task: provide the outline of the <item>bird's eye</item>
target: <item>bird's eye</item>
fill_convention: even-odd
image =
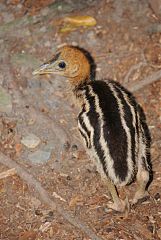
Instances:
[[[60,67],[58,68],[64,69],[66,67],[66,63],[62,61],[63,62],[59,62],[58,66]]]

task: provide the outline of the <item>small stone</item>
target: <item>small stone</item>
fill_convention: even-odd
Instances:
[[[39,136],[38,138],[36,135],[32,134],[28,134],[28,135],[22,138],[21,143],[27,147],[30,148],[34,148],[38,146],[40,142]]]
[[[49,152],[51,152],[54,148],[55,143],[51,141],[52,142],[48,142],[46,146],[44,146],[43,150]]]
[[[46,7],[42,9],[41,12],[42,16],[47,16],[49,13],[49,9],[50,8]]]
[[[27,28],[24,32],[25,37],[26,36],[30,36],[31,34],[30,30],[28,29]]]
[[[32,118],[28,120],[27,124],[29,125],[33,125],[35,122],[37,120]]]
[[[23,5],[19,3],[18,5],[17,3],[17,8],[20,9],[22,9]]]
[[[41,27],[39,31],[44,33],[45,31],[46,33],[47,29],[44,25],[43,27]]]
[[[51,152],[44,151],[40,150],[38,150],[34,152],[29,154],[28,157],[29,160],[34,164],[43,164],[47,162],[50,158],[51,154]]]
[[[51,42],[49,41],[47,41],[44,43],[45,47],[51,47]]]
[[[11,98],[10,94],[5,90],[6,89],[0,88],[0,112],[6,113],[10,113],[12,110],[12,105]]]

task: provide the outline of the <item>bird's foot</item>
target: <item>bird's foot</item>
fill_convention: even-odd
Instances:
[[[133,205],[137,204],[139,200],[147,199],[148,196],[149,198],[149,193],[146,191],[142,191],[138,190],[135,194],[135,195],[132,201],[132,205]]]
[[[119,201],[115,201],[114,203],[109,203],[107,204],[108,208],[112,209],[118,212],[129,212],[130,207],[129,203],[128,198],[125,198],[125,200],[119,199]]]

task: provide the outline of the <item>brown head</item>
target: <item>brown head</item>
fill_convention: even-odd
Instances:
[[[90,79],[90,64],[88,59],[84,53],[79,49],[77,47],[69,46],[65,46],[60,48],[59,48],[53,58],[40,66],[39,69],[35,70],[33,73],[34,75],[39,74],[56,74],[61,75],[68,78],[73,87],[76,87],[83,83],[84,83]]]

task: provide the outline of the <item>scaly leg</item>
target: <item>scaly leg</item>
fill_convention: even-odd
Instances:
[[[143,198],[149,195],[147,191],[146,192],[146,187],[149,180],[149,171],[147,170],[142,166],[141,165],[139,170],[138,168],[138,172],[136,177],[137,183],[138,187],[137,185],[137,190],[134,197],[132,201],[132,204],[136,204],[138,201],[138,200]]]
[[[139,151],[138,162],[138,171],[136,176],[137,186],[137,190],[132,201],[132,204],[136,204],[138,201],[138,200],[143,198],[149,195],[147,191],[146,192],[146,188],[150,178],[150,167],[148,159],[149,153],[148,154],[149,149],[149,145],[146,138],[145,130],[143,125],[141,125],[141,129],[140,134],[141,132],[140,141]]]
[[[129,203],[127,198],[124,200],[120,199],[119,197],[115,186],[107,176],[106,179],[103,180],[105,181],[107,186],[112,198],[113,202],[114,203],[110,203],[106,205],[109,207],[109,208],[119,212],[124,212],[125,210],[129,210]]]

